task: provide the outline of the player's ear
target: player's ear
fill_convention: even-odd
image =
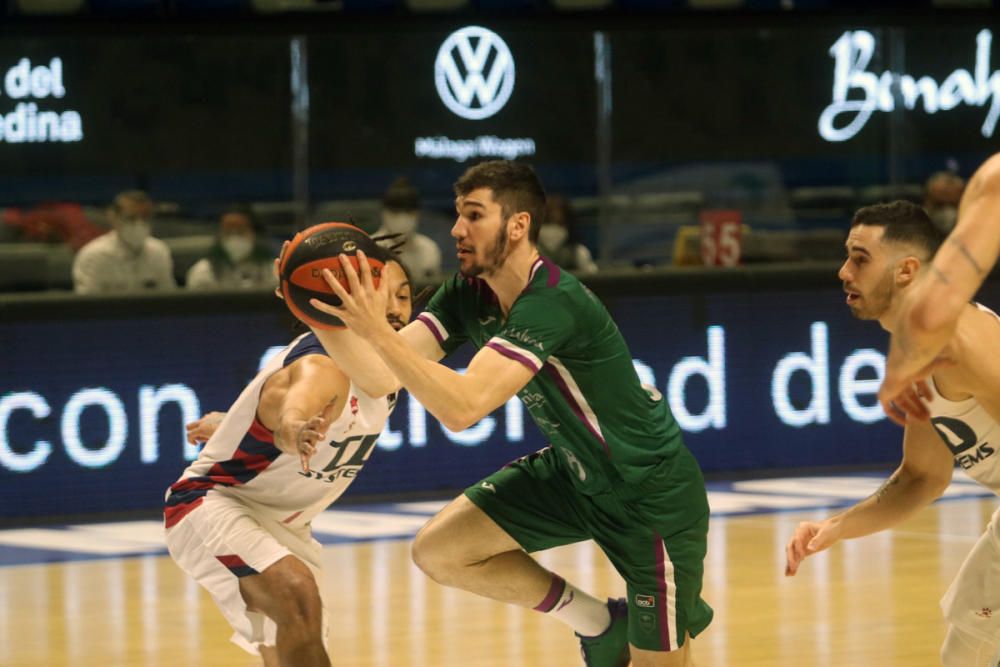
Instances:
[[[903,287],[907,286],[915,280],[923,265],[919,258],[910,255],[903,258],[897,263],[895,275],[895,281],[898,286]]]
[[[530,213],[524,212],[519,212],[514,215],[509,226],[509,232],[511,240],[519,240],[528,236],[531,223]]]

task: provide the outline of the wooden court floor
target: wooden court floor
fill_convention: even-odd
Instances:
[[[798,578],[783,577],[783,545],[799,520],[826,512],[781,513],[712,519],[704,594],[717,611],[713,625],[692,644],[698,667],[918,667],[935,665],[944,626],[936,603],[995,508],[995,499],[966,499],[937,503],[894,531],[843,544],[805,564]],[[164,556],[0,567],[0,665],[5,667],[118,666],[247,666],[259,663],[227,641],[231,632],[208,598]],[[426,579],[409,561],[409,541],[395,540],[328,546],[325,551],[326,587],[333,602],[331,654],[334,666],[375,667],[561,666],[581,664],[570,631],[550,618],[442,588]],[[544,564],[598,595],[623,594],[623,586],[603,555],[591,545],[574,545],[541,554]]]

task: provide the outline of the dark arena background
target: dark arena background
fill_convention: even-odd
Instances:
[[[868,2],[817,0],[0,0],[0,666],[260,665],[228,640],[232,630],[209,596],[166,555],[162,517],[165,490],[200,453],[185,437],[185,425],[210,411],[225,411],[268,360],[298,335],[293,317],[273,293],[269,266],[284,241],[313,223],[350,220],[370,233],[392,231],[393,213],[404,209],[428,245],[407,244],[438,261],[413,272],[414,288],[436,288],[456,270],[454,181],[470,166],[491,158],[530,162],[553,200],[566,203],[564,242],[541,247],[600,297],[627,341],[640,380],[661,392],[707,479],[712,516],[702,593],[715,610],[715,622],[690,645],[701,667],[895,667],[936,664],[947,626],[937,604],[996,507],[994,496],[963,473],[985,450],[959,460],[945,497],[889,531],[846,542],[810,559],[796,578],[784,578],[785,545],[800,521],[817,521],[872,494],[900,462],[903,430],[887,420],[876,398],[890,338],[877,322],[852,317],[839,276],[852,216],[859,207],[901,199],[922,205],[947,232],[964,184],[1000,144],[1000,3],[988,0]],[[349,491],[311,525],[323,551],[332,665],[392,667],[583,665],[573,633],[550,618],[436,584],[413,565],[408,548],[416,531],[450,499],[508,462],[547,445],[517,397],[463,432],[450,432],[404,390],[368,462]],[[119,194],[148,194],[150,233],[169,254],[164,287],[82,290],[80,252],[120,225]],[[599,597],[624,595],[624,582],[595,543],[587,542],[542,552],[539,561]],[[237,267],[225,244],[230,216],[244,216],[257,269]],[[993,273],[975,299],[1000,309],[1000,282]],[[475,351],[467,347],[445,363],[463,370]],[[393,203],[400,187],[414,198],[408,209]]]

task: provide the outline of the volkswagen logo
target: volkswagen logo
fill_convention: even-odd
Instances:
[[[461,117],[472,120],[488,118],[498,112],[508,100],[512,92],[515,80],[515,68],[513,59],[507,44],[495,33],[479,26],[468,26],[449,35],[440,48],[435,61],[435,84],[441,99],[451,111]]]

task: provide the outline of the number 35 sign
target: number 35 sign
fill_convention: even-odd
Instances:
[[[700,243],[702,262],[705,266],[736,266],[740,262],[742,239],[742,216],[739,210],[704,210],[700,216]]]

